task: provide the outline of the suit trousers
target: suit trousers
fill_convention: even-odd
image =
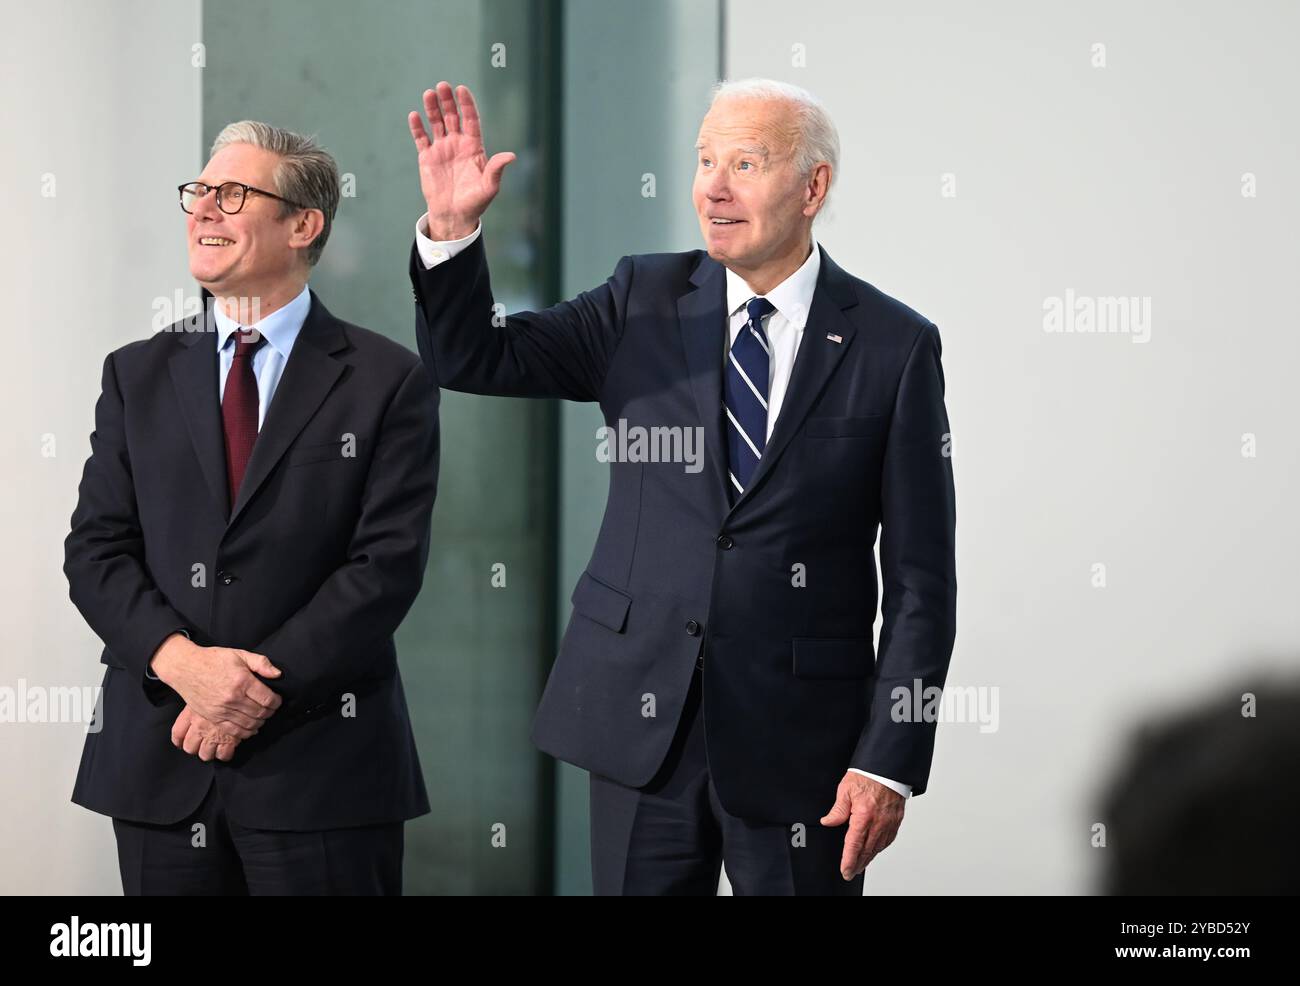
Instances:
[[[839,865],[848,824],[834,827],[758,823],[731,815],[721,804],[710,775],[702,706],[702,671],[697,665],[679,725],[663,765],[648,785],[634,789],[592,772],[590,779],[592,875],[594,895],[715,895],[723,864],[735,895],[828,895],[863,896],[864,874],[846,882],[840,875]],[[827,796],[827,812],[834,803],[834,790]]]
[[[261,830],[245,827],[229,817],[220,799],[219,785],[214,781],[200,806],[187,818],[175,824],[158,825],[113,818],[124,894],[128,896],[157,895],[189,896],[193,895],[270,896],[401,895],[404,834],[403,821],[347,828],[310,831]]]

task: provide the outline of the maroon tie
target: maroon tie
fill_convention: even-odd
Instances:
[[[232,512],[258,433],[258,414],[259,402],[256,376],[252,365],[255,352],[265,339],[257,330],[239,330],[235,336],[237,343],[231,366],[227,376],[222,402],[222,407],[230,508]]]

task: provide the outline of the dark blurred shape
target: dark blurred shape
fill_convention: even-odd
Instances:
[[[1300,893],[1300,824],[1300,682],[1290,678],[1242,683],[1236,690],[1223,689],[1211,700],[1153,722],[1138,730],[1124,763],[1103,794],[1101,814],[1108,830],[1102,893],[1110,895],[1287,895]],[[1242,694],[1255,695],[1255,717],[1242,716]]]

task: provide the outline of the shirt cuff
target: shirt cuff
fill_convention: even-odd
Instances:
[[[863,775],[877,781],[893,790],[904,797],[910,797],[912,789],[911,785],[902,782],[898,782],[891,779],[855,768],[850,767],[849,770]]]
[[[157,681],[162,681],[152,670],[151,665],[152,657],[150,663],[146,665],[145,674],[147,678]],[[187,638],[192,640],[192,637],[188,630],[184,628],[177,628],[172,632],[178,632],[186,636]]]
[[[444,241],[430,239],[429,234],[427,211],[416,223],[416,245],[420,258],[426,269],[430,269],[452,258],[469,246],[481,234],[481,219],[473,232],[467,236],[456,240]]]

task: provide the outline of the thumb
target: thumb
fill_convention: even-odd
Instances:
[[[271,663],[269,659],[264,655],[241,650],[235,650],[250,670],[259,675],[272,677],[281,675],[281,671]]]
[[[499,152],[488,161],[485,168],[485,173],[494,195],[499,191],[502,175],[506,166],[516,160],[516,155],[512,152]]]
[[[830,827],[842,825],[851,817],[851,800],[846,789],[842,788],[838,792],[836,801],[829,813],[821,819],[821,824]]]

